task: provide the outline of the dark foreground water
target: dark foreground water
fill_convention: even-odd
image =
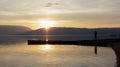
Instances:
[[[94,52],[94,47],[82,46],[76,46],[72,45],[68,46],[62,45],[63,46],[55,45],[57,46],[47,45],[42,45],[32,46],[28,46],[26,41],[30,38],[32,39],[31,37],[9,36],[1,36],[0,45],[0,67],[114,67],[116,63],[116,57],[112,49],[111,48],[99,47],[98,50],[98,55],[95,55]]]

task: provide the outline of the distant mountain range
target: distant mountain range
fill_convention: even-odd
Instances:
[[[73,40],[78,40],[83,39],[84,40],[89,39],[87,40],[91,39],[94,39],[94,32],[97,31],[98,33],[98,38],[101,39],[117,38],[120,38],[120,28],[97,28],[93,29],[83,28],[71,28],[57,27],[52,27],[54,28],[50,28],[48,31],[50,41],[51,40],[70,40],[68,39]],[[35,30],[21,34],[22,35],[46,35],[46,30],[44,28],[40,28],[42,29]]]
[[[105,35],[109,34],[113,35],[114,34],[120,34],[120,28],[91,28],[93,29],[85,28],[72,28],[58,27],[53,27],[48,30],[49,35],[78,35],[93,34],[95,30],[96,32],[97,30],[98,34],[107,34]],[[46,35],[46,31],[44,28],[36,29],[38,30],[33,30],[27,27],[21,26],[14,26],[10,25],[12,26],[8,25],[1,25],[0,28],[0,34],[5,34],[6,35],[13,34],[28,35]]]
[[[102,39],[103,38],[114,38],[112,37],[116,38],[120,38],[120,28],[96,28],[92,29],[86,28],[73,28],[57,27],[52,27],[54,28],[50,28],[48,31],[49,37],[49,39],[58,40],[56,39],[61,40],[61,39],[64,40],[70,40],[68,39],[73,40],[88,39],[94,39],[94,32],[97,31],[98,33],[98,38]],[[27,27],[21,26],[9,26],[3,25],[5,26],[0,26],[0,35],[22,35],[26,36],[25,35],[29,36],[33,35],[37,35],[37,36],[27,37],[29,39],[37,39],[41,38],[40,39],[45,38],[45,36],[39,36],[40,35],[46,35],[46,30],[44,28],[36,29],[38,30],[33,30]]]
[[[107,34],[111,35],[116,34],[120,34],[120,28],[97,28],[93,29],[83,28],[71,28],[57,27],[52,27],[54,28],[50,28],[48,31],[49,35],[84,35],[89,34],[89,35],[94,33],[96,30],[98,33],[99,34],[107,35]],[[46,34],[46,30],[44,28],[40,28],[42,29],[35,30],[21,34],[24,35],[45,35]]]
[[[16,26],[10,25],[12,26],[8,25],[0,25],[0,35],[10,35],[23,33],[32,31],[30,28],[22,26]]]

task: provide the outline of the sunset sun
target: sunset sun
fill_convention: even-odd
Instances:
[[[56,24],[56,22],[51,20],[39,20],[40,24],[41,29],[42,28],[46,28],[47,29],[51,27],[54,27]]]

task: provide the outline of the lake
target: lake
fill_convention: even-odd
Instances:
[[[3,67],[114,67],[116,63],[116,57],[114,51],[113,52],[112,48],[104,47],[99,47],[98,50],[98,55],[95,55],[94,52],[94,47],[90,46],[85,46],[65,45],[67,46],[63,45],[31,45],[32,46],[27,45],[27,41],[30,37],[31,40],[33,38],[34,40],[34,37],[24,36],[0,36],[0,66]]]

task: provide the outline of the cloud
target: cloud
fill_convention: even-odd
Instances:
[[[65,13],[67,12],[63,13],[65,12],[58,14],[54,15],[54,17],[55,17],[62,20],[83,20],[81,19],[88,20],[112,20],[119,19],[120,17],[120,16],[119,12],[115,11],[111,11],[97,12],[82,12],[78,11],[80,12],[69,12]]]
[[[57,6],[60,4],[58,3],[48,3],[44,6],[46,7],[50,7]]]
[[[50,18],[54,19],[58,21],[62,21],[73,22],[81,22],[98,23],[98,22],[102,24],[102,23],[104,24],[105,23],[120,24],[119,21],[120,23],[120,8],[120,0],[68,0],[50,0],[51,1],[45,0],[0,0],[0,21],[18,21],[26,20],[30,21],[42,18]],[[7,22],[9,23],[11,22]]]
[[[112,9],[116,10],[120,10],[119,7],[120,7],[119,3],[120,5],[120,1],[118,0],[68,0],[70,1],[66,0],[61,1],[59,0],[53,0],[49,1],[45,0],[28,0],[30,1],[26,0],[0,0],[0,5],[1,3],[0,8],[0,10],[5,11],[20,12],[28,13],[29,12],[34,12],[39,11],[37,12],[41,13],[41,11],[45,9],[49,9],[50,8],[44,8],[47,7],[53,7],[50,9],[54,10],[56,9],[59,10],[67,10],[65,11],[78,10],[84,11],[87,10],[91,10],[91,11],[96,9],[105,10],[105,9],[110,10],[114,10]]]

